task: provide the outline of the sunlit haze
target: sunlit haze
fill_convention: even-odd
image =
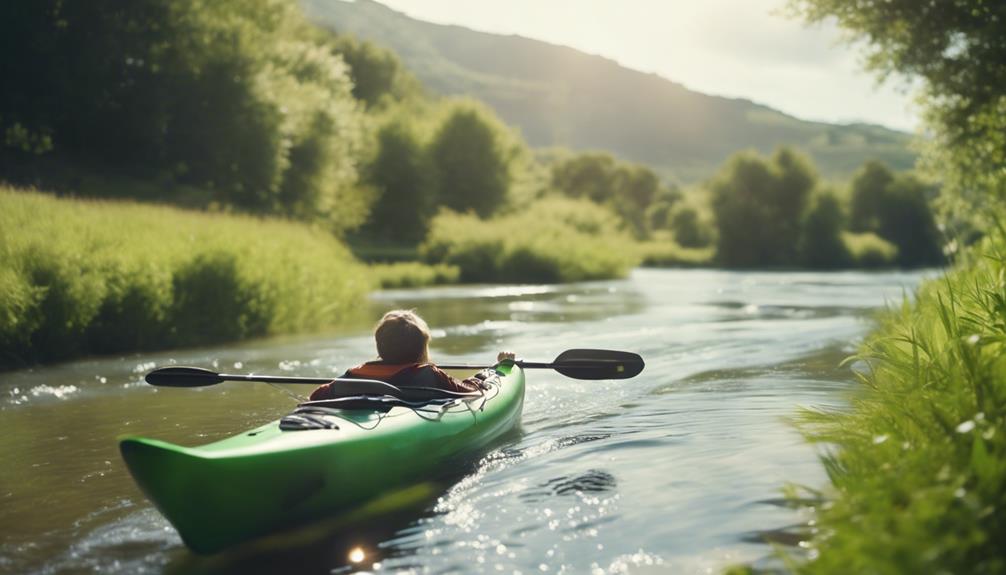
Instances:
[[[702,93],[750,99],[803,119],[844,123],[862,121],[910,131],[917,126],[917,118],[904,87],[891,82],[879,86],[875,77],[860,68],[861,53],[840,41],[842,35],[832,26],[809,27],[782,14],[786,0],[380,0],[383,4],[418,19],[444,24],[454,24],[492,33],[514,34],[571,47],[615,60],[626,67],[658,74]]]

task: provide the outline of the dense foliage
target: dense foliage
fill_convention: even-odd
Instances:
[[[802,216],[819,177],[807,159],[787,149],[780,149],[768,161],[755,154],[746,152],[735,155],[711,184],[712,204],[719,232],[717,250],[719,260],[728,265],[741,267],[792,265],[798,260],[798,245],[800,241]]]
[[[0,291],[4,302],[0,315],[0,368],[91,353],[107,353],[209,343],[323,327],[344,319],[354,310],[372,284],[370,275],[331,234],[292,223],[248,217],[214,215],[139,204],[58,199],[44,194],[0,189]]]
[[[850,229],[857,232],[872,232],[894,244],[898,250],[898,262],[905,266],[937,265],[944,261],[942,246],[944,242],[929,205],[929,198],[936,196],[936,190],[911,174],[896,174],[879,162],[868,162],[861,169],[851,183],[851,216]]]
[[[555,162],[551,167],[551,188],[573,198],[585,198],[595,203],[609,207],[626,222],[636,237],[641,239],[647,237],[652,229],[669,228],[669,218],[663,216],[680,198],[680,192],[664,184],[656,174],[645,166],[620,162],[608,153],[584,153],[567,157]]]
[[[499,208],[505,200],[514,176],[513,172],[520,152],[518,144],[512,140],[508,130],[488,111],[482,106],[472,102],[459,102],[453,106],[434,136],[430,146],[431,161],[437,186],[436,197],[442,205],[452,210],[463,212],[471,210],[483,217],[489,216]]]
[[[433,220],[429,237],[420,249],[427,261],[456,265],[460,268],[462,282],[560,282],[590,280],[624,276],[639,260],[631,238],[617,230],[613,213],[587,201],[554,197],[544,199],[487,221],[481,220],[475,215],[444,211]]]
[[[930,203],[938,191],[911,174],[896,174],[879,162],[866,162],[850,185],[851,200],[847,201],[837,192],[823,187],[810,161],[783,147],[770,159],[746,152],[735,155],[710,185],[712,207],[717,227],[717,258],[723,265],[744,267],[767,266],[826,268],[898,266],[913,267],[939,265],[945,261],[943,250],[945,239],[937,227]]]
[[[44,177],[54,158],[96,171],[122,172],[161,182],[168,191],[176,184],[193,184],[206,192],[208,200],[252,212],[282,214],[309,220],[322,220],[338,231],[358,226],[367,214],[367,198],[357,190],[356,160],[362,137],[360,118],[346,66],[322,37],[306,24],[293,0],[218,1],[160,0],[74,2],[17,0],[0,6],[0,32],[5,89],[0,94],[0,163],[7,173],[26,179]]]
[[[823,536],[815,539],[815,560],[800,564],[800,571],[811,573],[1006,573],[1002,544],[1006,537],[1006,524],[1000,511],[1006,504],[1006,328],[1003,278],[1006,271],[1006,237],[999,231],[966,257],[959,270],[923,286],[914,305],[908,302],[887,314],[858,356],[866,391],[853,398],[853,410],[805,413],[801,427],[811,439],[831,445],[824,460],[833,487],[824,493],[830,502],[818,508],[817,519]]]
[[[926,157],[927,162],[957,196],[973,206],[987,206],[993,199],[1000,203],[1006,200],[1006,175],[1001,168],[1006,162],[1006,37],[1002,26],[1006,19],[1006,3],[981,0],[920,3],[914,0],[892,0],[881,2],[866,0],[791,0],[791,5],[798,14],[813,22],[835,19],[866,50],[868,65],[882,76],[898,74],[921,82],[923,110],[930,134]]]
[[[1006,180],[1006,37],[1002,33],[1006,4],[976,0],[919,3],[908,0],[790,0],[794,8],[812,22],[833,18],[867,49],[869,65],[883,75],[900,74],[922,83],[921,103],[929,132],[925,162],[943,182],[954,207],[966,206],[963,219],[990,228],[992,234],[958,260],[958,269],[921,287],[914,304],[908,303],[884,317],[880,329],[867,341],[858,357],[865,388],[854,398],[851,411],[807,414],[802,427],[811,439],[829,444],[824,460],[833,486],[823,492],[828,501],[818,508],[811,560],[793,565],[798,571],[818,573],[1006,573],[1004,506],[1006,502],[1006,378],[1006,303],[1003,278],[1006,274],[1006,237],[1001,224]],[[853,185],[853,221],[858,229],[875,230],[899,246],[900,257],[923,262],[936,257],[930,238],[934,230],[926,210],[927,186],[912,177],[896,176],[873,164],[863,168]]]
[[[366,168],[366,179],[376,192],[376,199],[370,219],[364,230],[365,234],[389,243],[418,244],[426,235],[430,218],[434,213],[437,201],[433,168],[428,153],[414,127],[408,121],[399,120],[386,123],[377,133],[377,151],[374,159]]]

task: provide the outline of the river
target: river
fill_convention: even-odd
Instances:
[[[651,572],[704,573],[738,563],[773,566],[773,543],[796,544],[809,527],[809,511],[788,505],[782,493],[787,484],[821,487],[827,480],[814,448],[804,443],[789,421],[802,408],[842,408],[856,384],[850,366],[839,366],[869,330],[875,311],[908,295],[926,274],[917,272],[774,273],[703,270],[637,270],[626,280],[545,286],[466,286],[378,292],[361,315],[370,323],[388,308],[416,308],[433,328],[435,361],[487,361],[506,348],[531,361],[548,361],[566,348],[609,348],[638,352],[648,364],[642,375],[624,381],[577,381],[552,372],[529,371],[522,428],[450,482],[422,489],[410,508],[370,524],[299,531],[278,543],[256,545],[209,559],[192,555],[134,485],[117,452],[116,437],[127,432],[190,445],[221,438],[286,414],[310,388],[233,382],[199,389],[155,389],[141,380],[147,370],[172,363],[210,367],[222,371],[328,376],[374,356],[372,336],[364,323],[319,335],[282,338],[218,347],[99,358],[0,374],[0,535],[0,573],[244,573],[267,572],[332,573],[375,571],[526,573]]]

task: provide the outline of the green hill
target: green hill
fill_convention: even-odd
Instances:
[[[309,17],[323,26],[379,43],[396,51],[410,69],[432,92],[445,95],[469,95],[490,104],[506,122],[518,128],[533,147],[563,146],[577,150],[608,150],[626,159],[647,164],[665,176],[688,182],[708,177],[734,151],[751,147],[765,153],[784,143],[809,152],[826,177],[847,178],[865,159],[879,159],[900,170],[912,167],[915,156],[907,147],[910,135],[873,125],[838,125],[800,120],[749,100],[715,97],[695,92],[659,76],[631,70],[605,58],[518,36],[503,36],[415,20],[371,0],[301,0]]]

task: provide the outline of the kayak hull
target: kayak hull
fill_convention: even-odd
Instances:
[[[340,410],[337,415],[325,416],[337,429],[281,430],[278,420],[214,443],[192,448],[140,437],[121,437],[120,451],[137,484],[177,530],[185,544],[197,553],[214,553],[241,542],[299,524],[330,517],[362,505],[386,493],[413,485],[445,472],[454,459],[480,451],[519,424],[524,394],[524,373],[518,366],[498,368],[485,397],[461,401],[441,412],[416,410],[397,406],[384,413],[367,410]]]

